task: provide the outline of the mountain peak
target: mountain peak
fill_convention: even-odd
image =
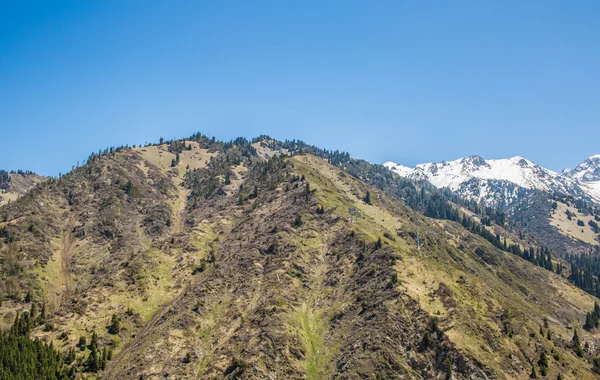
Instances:
[[[514,163],[522,167],[533,166],[537,165],[532,161],[525,158],[521,156],[513,156],[515,157],[508,158],[507,161]]]
[[[471,164],[475,166],[485,166],[488,164],[487,163],[481,156],[477,155],[471,155],[469,156],[461,159],[460,162],[464,164]]]
[[[570,177],[578,180],[584,182],[595,182],[600,181],[600,155],[594,155],[589,157],[573,169],[566,171],[566,175]]]
[[[509,186],[518,186],[525,189],[551,192],[556,191],[562,193],[582,193],[575,182],[566,175],[561,175],[545,168],[521,156],[516,156],[508,158],[486,160],[476,154],[456,160],[447,162],[418,164],[412,169],[405,167],[400,167],[396,164],[387,163],[386,166],[400,175],[413,179],[425,179],[438,187],[446,187],[458,192],[474,180],[483,184],[500,181]],[[587,167],[596,166],[588,163]]]

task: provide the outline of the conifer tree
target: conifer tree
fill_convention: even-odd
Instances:
[[[99,367],[99,359],[96,345],[92,345],[91,348],[90,353],[86,362],[86,366],[88,371],[90,372],[94,372],[98,371]]]
[[[37,323],[36,317],[37,313],[37,304],[35,303],[33,303],[30,310],[30,316],[33,324],[36,325]]]
[[[42,305],[40,313],[38,320],[38,324],[44,324],[46,321],[46,307],[45,303],[42,303]]]
[[[365,203],[369,204],[370,206],[372,203],[371,195],[370,191],[367,191],[365,196],[364,199]]]
[[[581,346],[580,340],[578,334],[577,329],[575,329],[574,334],[572,339],[573,345],[573,347],[576,353],[579,357],[583,357],[583,350]]]
[[[543,371],[543,369],[548,367],[548,359],[546,354],[544,350],[543,349],[540,355],[540,358],[538,363],[542,369]],[[541,374],[544,375],[544,373]]]
[[[120,331],[121,326],[120,324],[120,320],[116,314],[113,314],[111,318],[111,323],[108,330],[110,334],[118,334]]]
[[[105,346],[102,351],[101,359],[100,360],[100,364],[99,366],[101,370],[104,370],[106,368],[107,356],[107,351]]]
[[[90,350],[93,347],[98,348],[98,337],[95,331],[94,331],[92,335],[91,341],[90,344]]]
[[[68,350],[68,353],[66,358],[65,361],[68,364],[70,364],[75,361],[76,356],[75,354],[75,350],[72,348]]]

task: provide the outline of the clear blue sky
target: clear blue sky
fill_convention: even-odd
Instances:
[[[111,145],[138,144],[163,138],[186,137],[197,131],[226,140],[239,136],[271,135],[279,139],[296,138],[330,149],[339,149],[373,162],[392,160],[410,165],[421,162],[447,160],[475,153],[490,159],[520,154],[554,170],[574,165],[600,150],[600,1],[483,1],[187,1],[1,1],[0,6],[0,169],[24,168],[51,175],[65,172],[91,152]]]

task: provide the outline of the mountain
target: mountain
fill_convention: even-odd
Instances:
[[[478,156],[471,156],[448,162],[418,164],[413,168],[386,161],[385,166],[401,176],[416,181],[427,181],[439,188],[447,188],[461,198],[474,201],[482,205],[506,211],[513,222],[539,237],[558,252],[583,252],[599,244],[597,231],[589,223],[589,218],[593,221],[595,213],[600,213],[598,206],[600,183],[600,156],[590,157],[576,168],[559,174],[519,156],[505,159],[486,160]],[[583,229],[580,224],[583,220]]]
[[[47,179],[47,178],[28,171],[8,172],[0,169],[0,206],[15,200],[20,196],[24,194],[37,184]]]
[[[597,201],[600,202],[600,155],[595,155],[590,157],[580,164],[574,169],[568,169],[563,171],[563,175],[578,181],[588,194]]]
[[[594,197],[582,185],[584,177],[589,182],[594,176],[594,169],[600,172],[600,156],[590,158],[580,165],[574,171],[567,171],[568,175],[556,173],[519,156],[503,159],[485,160],[479,156],[471,156],[448,162],[418,164],[413,168],[387,161],[384,165],[402,176],[416,180],[426,180],[440,188],[448,187],[462,196],[495,206],[499,206],[497,200],[501,198],[506,205],[518,198],[517,189],[534,190],[577,197]],[[499,193],[509,194],[499,198]]]
[[[437,189],[399,178],[384,167],[351,158],[347,153],[323,151],[296,141],[281,142],[265,137],[222,142],[197,134],[189,139],[138,147],[121,147],[90,156],[89,162],[58,179],[47,179],[13,202],[0,208],[1,324],[0,338],[13,343],[0,346],[0,376],[16,372],[32,374],[53,373],[59,378],[151,379],[156,378],[263,378],[284,379],[370,378],[499,379],[526,378],[534,371],[550,378],[596,379],[595,359],[600,353],[600,336],[594,328],[582,328],[597,299],[573,285],[560,269],[563,262],[541,247],[524,252],[515,245],[508,249],[513,236],[490,233],[502,230],[500,225],[478,223],[485,216],[458,210]],[[453,216],[457,220],[429,217],[422,214]]]

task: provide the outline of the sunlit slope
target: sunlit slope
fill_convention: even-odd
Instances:
[[[0,247],[5,278],[1,289],[8,298],[0,308],[5,329],[12,323],[16,312],[45,305],[47,322],[34,327],[32,335],[50,341],[64,353],[75,347],[75,371],[83,378],[135,379],[143,378],[311,378],[528,378],[534,366],[538,374],[543,370],[538,362],[543,350],[548,355],[547,377],[594,378],[591,360],[595,355],[596,337],[580,328],[595,299],[570,285],[564,279],[508,253],[501,252],[453,222],[428,219],[316,157],[307,154],[266,160],[278,152],[261,152],[262,159],[237,146],[224,146],[201,140],[175,146],[167,144],[124,150],[99,157],[58,181],[49,181],[0,211],[9,242]],[[81,336],[89,339],[96,332],[100,348],[112,352],[105,367],[91,372],[88,365],[89,347],[76,348]],[[576,327],[583,344],[588,343],[583,360],[570,345]],[[118,332],[110,326],[115,316],[119,321]],[[417,224],[421,248],[416,250]]]

